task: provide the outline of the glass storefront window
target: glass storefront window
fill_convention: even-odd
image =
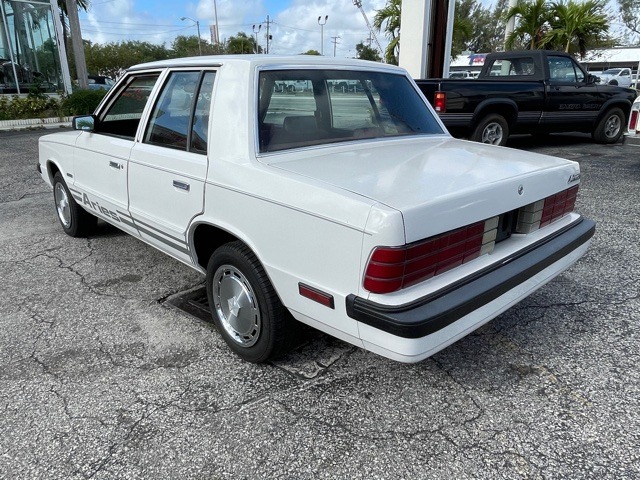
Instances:
[[[42,92],[56,92],[64,89],[61,64],[55,36],[55,26],[50,3],[44,1],[0,0],[2,18],[0,20],[0,94],[15,93],[27,93],[31,88],[38,86]]]

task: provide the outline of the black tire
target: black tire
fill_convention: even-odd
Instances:
[[[612,144],[618,142],[624,131],[626,125],[625,122],[625,116],[622,110],[616,107],[607,111],[601,119],[592,133],[592,137],[596,142],[606,144]]]
[[[609,81],[609,85],[616,86],[618,86],[618,81],[614,79],[613,79]]]
[[[93,232],[97,223],[97,217],[89,213],[78,204],[69,190],[60,172],[56,172],[53,179],[54,203],[59,221],[65,233],[72,237],[85,237]]]
[[[502,115],[496,114],[489,114],[481,119],[477,124],[469,138],[473,141],[502,146],[506,145],[509,134],[509,126],[506,120]]]
[[[215,250],[207,264],[207,295],[214,323],[225,341],[235,353],[248,362],[259,363],[275,358],[286,352],[289,347],[289,332],[293,320],[279,298],[258,259],[248,247],[238,240],[224,245]]]

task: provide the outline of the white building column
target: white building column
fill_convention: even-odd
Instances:
[[[55,28],[56,43],[58,48],[58,52],[59,56],[65,93],[68,95],[72,93],[72,87],[67,54],[65,45],[63,32],[60,15],[61,13],[58,6],[57,0],[50,0],[51,11]]]
[[[429,61],[428,54],[429,56],[428,40],[430,37],[432,0],[405,0],[402,2],[401,17],[401,34],[399,60],[399,65],[407,70],[412,77],[417,79],[426,78]]]

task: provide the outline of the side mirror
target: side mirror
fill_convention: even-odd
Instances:
[[[587,84],[595,84],[600,83],[600,78],[594,75],[590,74],[588,74],[587,79]]]
[[[74,130],[77,130],[90,132],[94,132],[95,130],[96,117],[93,115],[86,115],[84,116],[77,116],[72,119],[72,125]]]

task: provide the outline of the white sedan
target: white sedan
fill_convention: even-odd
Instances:
[[[585,254],[596,226],[574,210],[580,181],[579,164],[567,160],[452,139],[407,72],[394,66],[345,59],[243,55],[175,59],[132,67],[107,94],[94,114],[74,119],[74,130],[41,137],[38,170],[51,188],[61,228],[71,236],[89,235],[99,217],[205,274],[212,318],[229,347],[247,361],[262,362],[284,352],[293,320],[302,322],[370,351],[407,363],[422,360],[481,326],[561,273]],[[305,89],[285,88],[281,85],[307,85]]]

